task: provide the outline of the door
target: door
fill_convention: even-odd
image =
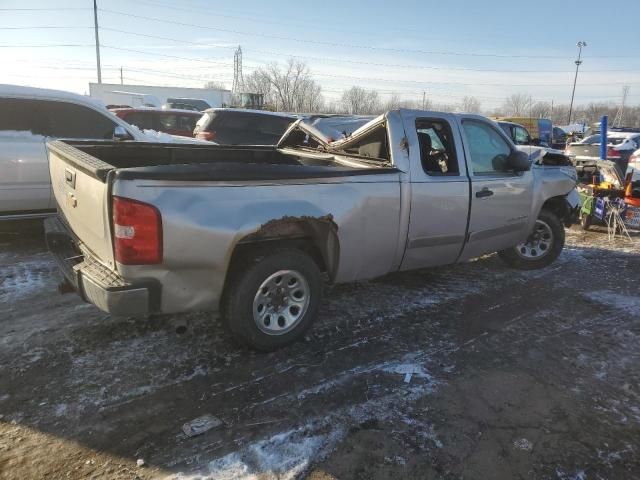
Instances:
[[[46,118],[42,116],[38,108],[38,102],[23,99],[3,98],[0,102],[0,214],[47,210],[54,208],[51,199],[51,189],[45,143],[48,127]]]
[[[411,205],[406,248],[401,269],[408,269],[454,263],[461,252],[464,243],[469,210],[469,181],[464,161],[462,145],[459,133],[451,127],[454,121],[451,115],[441,114],[431,117],[418,116],[414,113],[403,111],[402,116],[409,147],[410,161],[410,199]]]
[[[487,122],[477,118],[463,118],[461,123],[463,140],[471,182],[471,211],[467,240],[461,260],[472,258],[488,253],[514,246],[527,238],[528,224],[532,201],[533,175],[532,171],[517,173],[505,170],[505,160],[514,148],[502,131]]]

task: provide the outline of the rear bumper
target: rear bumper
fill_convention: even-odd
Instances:
[[[130,283],[126,281],[114,271],[104,266],[83,249],[64,224],[58,217],[45,219],[45,237],[48,248],[54,257],[65,278],[85,301],[93,304],[105,312],[120,316],[144,316],[156,311],[159,304],[159,285],[153,282]]]

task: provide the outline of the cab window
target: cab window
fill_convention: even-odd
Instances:
[[[457,159],[453,143],[453,137],[448,123],[440,120],[418,119],[416,122],[416,129],[420,150],[420,157],[424,172],[431,176],[444,175],[459,175],[459,171]]]
[[[496,130],[486,123],[473,120],[466,120],[462,123],[468,149],[468,156],[471,161],[471,165],[474,175],[484,175],[498,173],[505,173],[506,169],[506,162],[507,158],[511,152],[511,148],[501,135]]]

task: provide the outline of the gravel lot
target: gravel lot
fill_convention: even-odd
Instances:
[[[0,478],[217,479],[309,478],[314,480],[415,478],[472,479],[640,479],[640,239],[609,241],[603,231],[583,232],[575,228],[567,232],[567,246],[557,263],[542,271],[520,272],[508,269],[494,255],[457,266],[390,275],[378,280],[330,288],[319,319],[304,341],[272,354],[258,354],[235,347],[215,317],[207,312],[139,319],[110,317],[72,295],[57,294],[58,272],[44,246],[37,225],[3,225],[0,234]],[[224,424],[192,438],[183,433],[182,425],[207,413],[218,417]]]

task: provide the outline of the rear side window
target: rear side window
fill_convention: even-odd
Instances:
[[[153,117],[145,112],[132,112],[123,118],[126,122],[137,127],[141,129],[155,129],[153,123]]]
[[[45,114],[50,118],[52,136],[60,138],[103,139],[109,139],[113,137],[114,128],[117,124],[106,115],[109,115],[107,111],[103,114],[83,106],[61,102],[47,102],[46,110]]]
[[[246,129],[256,131],[263,133],[270,133],[276,135],[282,135],[289,125],[293,120],[285,117],[257,114],[247,114],[239,112],[216,112],[212,117],[207,129],[212,131],[222,127],[233,129]]]
[[[528,145],[529,143],[529,135],[527,131],[523,128],[521,127],[515,127],[514,130],[513,140],[516,145]]]
[[[0,101],[0,131],[15,131],[30,132],[36,135],[50,136],[51,133],[48,116],[44,115],[42,106],[48,103],[42,101],[22,99],[2,98]]]
[[[193,131],[196,125],[196,121],[200,118],[197,116],[191,115],[169,114],[162,114],[158,116],[161,130],[170,130]]]
[[[184,130],[193,131],[199,118],[198,116],[190,115],[177,115],[177,128],[180,130]]]
[[[458,175],[459,171],[457,159],[455,152],[452,133],[448,123],[440,120],[420,119],[416,121],[416,128],[420,149],[420,156],[422,165],[425,172],[429,175]]]
[[[177,116],[173,114],[163,114],[159,116],[160,130],[173,130],[177,129]]]

